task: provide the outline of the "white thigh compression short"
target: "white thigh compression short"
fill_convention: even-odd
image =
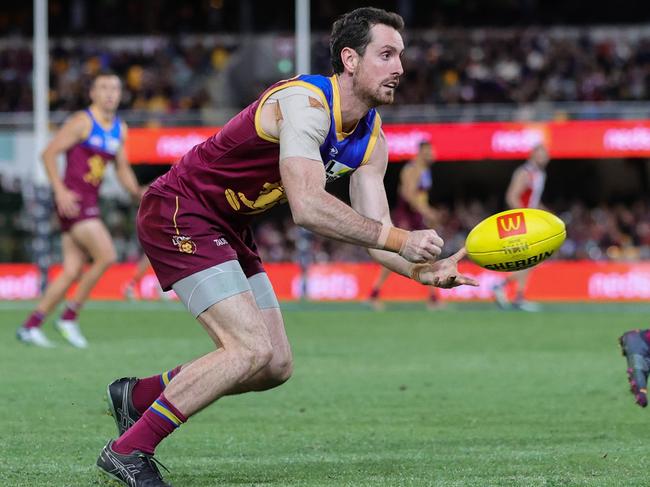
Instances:
[[[232,296],[249,290],[253,292],[257,304],[260,309],[273,308],[279,308],[279,303],[267,274],[263,272],[247,278],[237,260],[231,260],[196,273],[182,279],[172,285],[173,289],[195,318],[197,317],[210,306]]]

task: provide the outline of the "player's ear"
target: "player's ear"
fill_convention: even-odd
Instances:
[[[353,49],[349,47],[344,47],[341,52],[341,59],[345,69],[351,73],[353,73],[356,71],[359,61],[359,56],[357,52]]]

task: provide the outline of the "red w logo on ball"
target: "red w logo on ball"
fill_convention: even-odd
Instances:
[[[524,234],[527,232],[525,219],[523,212],[518,212],[514,213],[511,213],[500,216],[496,219],[498,233],[500,238],[504,238],[516,235]]]

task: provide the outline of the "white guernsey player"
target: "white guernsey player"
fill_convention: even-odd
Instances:
[[[542,208],[541,199],[546,180],[546,167],[549,161],[549,156],[545,147],[541,144],[534,147],[528,160],[515,170],[506,193],[506,203],[510,209],[521,208]],[[500,308],[505,309],[515,308],[524,311],[537,311],[540,307],[535,303],[528,302],[524,298],[530,269],[514,272],[493,289],[495,299]],[[510,302],[506,296],[506,286],[511,282],[516,282],[517,286],[515,301]]]

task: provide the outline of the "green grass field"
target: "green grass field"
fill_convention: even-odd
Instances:
[[[650,325],[648,306],[592,305],[547,306],[542,313],[499,312],[487,305],[452,305],[445,311],[429,312],[416,305],[395,305],[378,314],[358,305],[316,305],[307,307],[288,305],[284,314],[295,357],[295,375],[286,385],[272,391],[223,399],[196,416],[159,447],[156,455],[172,472],[165,477],[177,487],[224,486],[569,486],[648,485],[648,412],[635,406],[626,385],[624,364],[615,339],[628,328]],[[91,343],[89,350],[79,351],[63,345],[48,322],[45,330],[61,344],[56,350],[27,348],[14,340],[14,327],[23,320],[31,303],[1,303],[0,365],[0,486],[99,486],[108,484],[93,467],[100,449],[115,432],[113,419],[106,415],[105,387],[112,379],[127,375],[152,375],[210,350],[211,344],[198,325],[176,303],[91,303],[80,319]]]

